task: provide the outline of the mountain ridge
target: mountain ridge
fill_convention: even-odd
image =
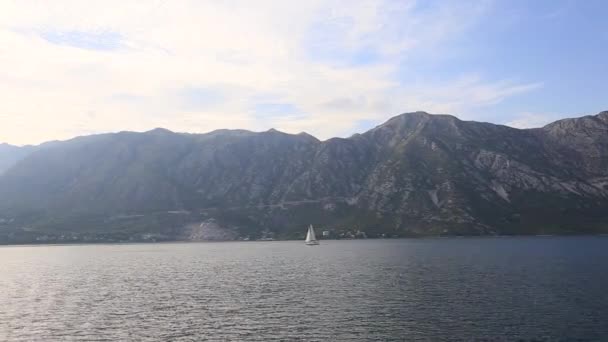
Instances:
[[[371,236],[468,235],[491,234],[583,233],[608,232],[608,173],[608,112],[580,118],[560,120],[540,128],[524,129],[473,121],[463,121],[454,116],[414,112],[401,114],[363,133],[346,138],[334,138],[322,141],[307,133],[291,134],[275,131],[218,130],[202,134],[178,133],[159,128],[141,133],[121,132],[79,137],[33,149],[0,175],[0,241],[27,241],[51,234],[70,234],[80,240],[83,236],[111,236],[117,239],[138,239],[145,235],[171,240],[194,236],[189,230],[210,220],[241,237],[268,234],[279,237],[299,237],[301,227],[313,222],[337,231],[364,230]],[[131,217],[127,221],[113,217]]]
[[[145,133],[162,132],[178,134],[195,135],[203,135],[220,132],[229,132],[264,133],[270,131],[274,131],[289,135],[308,135],[320,141],[325,141],[336,138],[343,139],[348,139],[355,135],[360,135],[366,133],[367,131],[354,133],[348,137],[332,137],[322,140],[311,134],[304,131],[297,133],[290,133],[279,130],[275,128],[270,128],[264,131],[257,131],[235,128],[231,129],[223,128],[205,132],[181,132],[162,127],[156,127],[151,129],[143,131],[132,131],[124,130],[112,132],[97,133],[77,136],[63,140],[51,140],[36,144],[14,145],[7,142],[0,142],[0,148],[2,145],[20,148],[29,148],[41,146],[48,144],[59,143],[64,142],[83,137],[87,137],[112,134],[127,133],[137,133],[141,134]],[[541,129],[548,125],[566,120],[573,120],[591,117],[596,117],[602,120],[608,120],[608,111],[602,111],[597,114],[566,118],[557,120],[540,127],[524,128],[518,128],[509,126],[505,124],[494,123],[485,121],[469,120],[463,120],[452,114],[441,114],[431,113],[424,111],[414,111],[412,112],[405,112],[391,117],[384,122],[368,130],[368,131],[380,126],[385,124],[392,120],[403,116],[423,114],[435,117],[443,117],[455,119],[462,122],[488,124],[506,127],[518,130],[532,130]]]

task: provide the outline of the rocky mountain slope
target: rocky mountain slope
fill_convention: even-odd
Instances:
[[[220,130],[205,134],[184,134],[158,129],[143,133],[126,132],[81,137],[32,149],[4,164],[6,170],[0,176],[0,241],[64,238],[81,239],[188,239],[203,235],[199,227],[221,227],[234,237],[299,237],[309,222],[338,231],[365,231],[367,235],[412,236],[416,235],[589,233],[608,232],[608,112],[582,118],[561,120],[541,128],[522,130],[486,123],[462,121],[452,116],[416,112],[400,115],[369,131],[346,139],[338,138],[321,141],[304,133],[293,135],[273,130],[259,133],[239,130]]]

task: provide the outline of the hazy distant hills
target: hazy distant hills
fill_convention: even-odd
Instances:
[[[205,134],[184,134],[158,129],[143,133],[125,132],[81,137],[46,145],[42,148],[0,145],[0,242],[50,241],[54,239],[93,240],[234,238],[248,236],[296,237],[304,233],[306,224],[312,223],[336,233],[360,230],[371,236],[401,236],[453,234],[535,234],[608,232],[608,112],[582,118],[561,120],[541,128],[522,130],[486,123],[462,121],[452,116],[416,112],[400,115],[373,129],[346,139],[338,138],[321,141],[307,134],[292,135],[273,130],[257,133],[240,130],[220,130]]]
[[[32,151],[33,147],[29,146],[23,147],[19,147],[11,145],[4,143],[0,144],[0,175],[7,169],[9,168],[29,154]]]

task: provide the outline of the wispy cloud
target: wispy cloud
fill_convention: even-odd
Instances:
[[[289,103],[259,103],[254,105],[254,112],[257,118],[274,118],[282,116],[289,116],[300,115],[304,114],[293,104]]]
[[[97,32],[67,31],[45,30],[38,33],[42,38],[51,43],[54,44],[70,46],[78,48],[94,50],[115,50],[123,47],[121,34],[114,32],[106,32],[108,31]]]
[[[553,113],[541,113],[525,112],[516,116],[516,117],[505,123],[508,127],[509,126],[516,128],[535,128],[542,127],[560,118],[559,114]]]
[[[219,106],[222,102],[227,100],[223,93],[218,89],[212,87],[188,87],[180,90],[177,95],[179,97],[180,107],[189,111],[199,111]]]
[[[445,53],[444,44],[465,37],[492,4],[487,1],[441,1],[433,2],[366,0],[347,2],[312,0],[298,3],[272,0],[259,2],[240,1],[220,2],[186,1],[116,1],[91,2],[69,1],[41,2],[25,1],[0,3],[0,96],[4,116],[0,116],[0,140],[16,143],[34,143],[92,131],[143,130],[161,126],[174,130],[202,132],[220,128],[240,128],[263,130],[273,127],[291,132],[307,131],[321,138],[350,134],[373,121],[379,122],[392,115],[411,110],[463,113],[470,109],[491,105],[543,86],[535,81],[485,78],[482,72],[468,72],[436,82],[419,81],[412,83],[397,77],[404,68],[415,68],[411,61],[412,55]]]

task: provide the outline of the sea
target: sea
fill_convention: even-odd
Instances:
[[[0,341],[416,341],[527,340],[538,341],[608,341],[608,236],[571,237],[503,237],[348,240],[322,240],[320,246],[307,246],[301,241],[291,241],[11,246],[0,247]]]

